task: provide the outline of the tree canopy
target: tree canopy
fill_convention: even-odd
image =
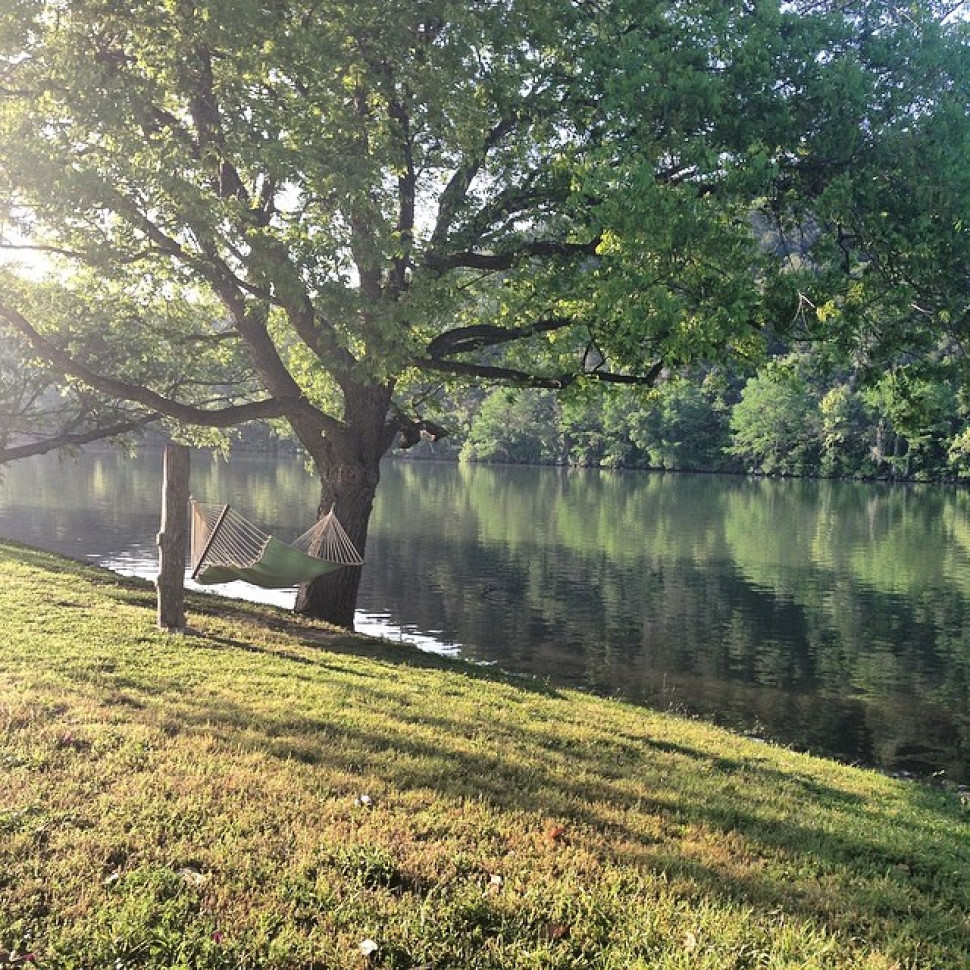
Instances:
[[[774,333],[798,330],[872,361],[888,346],[956,358],[968,320],[967,31],[953,4],[752,0],[169,0],[134,5],[109,0],[17,0],[0,10],[0,202],[7,246],[46,254],[52,270],[44,279],[7,269],[0,277],[0,318],[21,359],[78,395],[75,435],[165,419],[181,433],[274,418],[286,421],[320,471],[325,509],[332,504],[362,550],[382,454],[446,430],[439,403],[449,382],[492,383],[567,390],[593,383],[641,385],[690,361],[734,354],[756,359]],[[347,570],[305,589],[299,608],[347,624],[352,622],[357,573]]]

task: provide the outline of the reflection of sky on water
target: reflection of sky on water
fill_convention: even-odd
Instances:
[[[384,467],[365,556],[356,623],[359,632],[485,663],[551,682],[702,717],[811,750],[926,775],[945,766],[949,778],[970,779],[970,493],[953,489],[752,480],[742,478],[391,462]],[[0,489],[0,535],[152,580],[156,571],[162,459],[151,452],[130,460],[104,453],[86,455],[77,463],[46,459],[12,464]],[[192,491],[200,500],[228,502],[283,541],[290,541],[312,518],[319,489],[300,461],[236,455],[229,463],[199,455],[192,460]],[[190,588],[292,608],[294,591],[267,591],[245,584],[201,588]]]
[[[355,615],[355,631],[361,634],[409,644],[427,652],[450,656],[460,656],[460,645],[441,642],[432,634],[421,633],[417,629],[394,623],[390,615],[358,610]],[[185,590],[272,605],[287,610],[292,609],[296,598],[296,588],[266,589],[239,581],[226,584],[203,585],[193,581],[186,570]],[[136,547],[108,558],[90,554],[85,558],[93,563],[123,575],[154,581],[158,572],[157,558],[154,554],[148,555],[143,547]]]

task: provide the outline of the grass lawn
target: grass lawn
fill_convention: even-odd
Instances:
[[[189,600],[190,636],[156,632],[152,587],[21,547],[0,544],[0,966],[30,963],[49,968],[660,968],[936,968],[970,968],[970,811],[959,792],[899,781],[742,738],[712,727],[422,654],[416,650],[327,631],[274,610],[206,597]]]

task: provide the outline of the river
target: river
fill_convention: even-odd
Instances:
[[[367,549],[357,616],[358,629],[582,689],[715,721],[766,739],[888,770],[970,782],[970,494],[946,487],[748,479],[737,477],[447,464],[397,461],[385,463]],[[162,457],[147,450],[134,458],[98,451],[75,460],[31,459],[6,467],[0,487],[0,535],[136,575],[155,576]],[[235,455],[229,462],[194,453],[192,493],[206,502],[229,502],[264,529],[288,540],[310,525],[318,488],[299,460]],[[271,594],[238,583],[223,592],[292,605],[292,591]]]

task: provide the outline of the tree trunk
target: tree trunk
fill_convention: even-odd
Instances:
[[[188,543],[188,518],[190,455],[188,447],[170,444],[164,448],[163,499],[160,530],[157,537],[159,552],[159,571],[157,579],[157,623],[161,630],[178,631],[185,628],[184,599],[184,580]]]
[[[362,464],[342,464],[321,474],[322,485],[318,519],[334,508],[338,519],[355,545],[359,553],[364,557],[368,526],[380,474],[378,459],[368,467]],[[300,586],[295,606],[296,612],[352,630],[362,568],[346,566]],[[311,546],[311,555],[318,551]]]
[[[326,436],[301,435],[301,440],[307,446],[321,479],[321,498],[318,510],[318,519],[334,508],[338,519],[360,554],[364,557],[369,522],[380,477],[380,461],[393,442],[396,432],[387,419],[392,388],[386,385],[363,385],[346,381],[343,387],[347,420],[346,428],[339,432],[330,431]],[[296,612],[352,630],[362,567],[344,567],[301,586],[295,604]]]

